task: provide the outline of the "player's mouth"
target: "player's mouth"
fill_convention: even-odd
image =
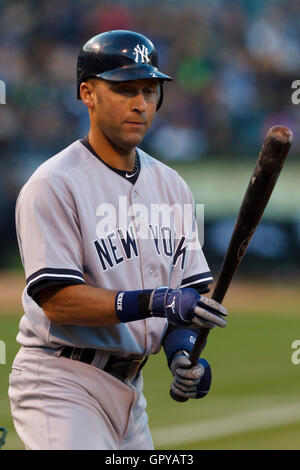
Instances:
[[[125,125],[126,124],[133,128],[140,129],[146,126],[146,122],[144,121],[138,121],[132,120],[134,121],[125,121]]]

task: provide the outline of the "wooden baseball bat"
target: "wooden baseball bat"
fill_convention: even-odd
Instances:
[[[217,302],[222,303],[234,275],[243,257],[251,239],[258,225],[269,200],[292,143],[293,134],[291,130],[283,126],[274,126],[268,131],[240,208],[233,231],[231,238],[212,296]],[[210,330],[202,327],[198,335],[192,351],[190,355],[192,366],[196,365],[206,341]],[[187,401],[187,399],[182,399],[174,395],[171,389],[170,394],[174,400],[182,402]]]

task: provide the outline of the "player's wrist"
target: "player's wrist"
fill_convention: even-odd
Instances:
[[[164,339],[162,344],[167,360],[169,369],[173,360],[177,354],[189,354],[193,349],[197,336],[197,332],[194,330],[180,328],[170,332]]]
[[[120,321],[124,323],[144,319],[152,316],[157,317],[166,317],[166,299],[169,292],[174,290],[164,286],[162,287],[158,287],[154,289],[150,289],[130,291],[118,291],[115,298],[115,311]]]
[[[149,306],[152,289],[148,290],[123,291],[119,291],[116,295],[115,300],[115,310],[116,314],[120,320],[120,322],[125,323],[139,320],[147,318],[151,316],[151,311],[149,310]]]
[[[120,291],[116,294],[115,301],[115,311],[120,321],[126,323],[147,318],[151,316],[156,317],[166,318],[174,324],[188,326],[191,322],[182,318],[179,311],[177,312],[181,303],[181,289],[175,290],[167,286],[161,286],[153,289],[146,290],[124,291]],[[199,295],[195,290],[195,294],[199,297]],[[171,302],[170,296],[173,298]]]

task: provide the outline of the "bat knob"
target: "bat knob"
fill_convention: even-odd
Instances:
[[[293,132],[288,128],[284,126],[280,125],[277,125],[275,126],[268,130],[267,137],[275,138],[283,143],[291,143],[293,138]]]
[[[182,398],[173,393],[172,389],[171,391],[170,389],[170,396],[171,396],[173,400],[180,402],[185,402],[189,399],[185,398]]]

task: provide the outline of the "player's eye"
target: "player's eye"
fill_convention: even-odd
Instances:
[[[156,89],[152,88],[147,88],[143,89],[143,94],[146,96],[151,96],[156,95]]]
[[[127,96],[133,96],[137,94],[137,90],[133,88],[132,88],[127,87],[122,89],[122,93]]]
[[[137,92],[134,88],[125,86],[120,86],[122,87],[115,86],[117,87],[112,87],[112,89],[114,92],[127,97],[131,97],[136,95],[137,93]]]
[[[157,100],[158,90],[156,86],[149,86],[141,88],[138,88],[134,86],[127,86],[123,84],[121,85],[115,84],[111,84],[110,88],[114,92],[128,98],[131,98],[136,96],[140,93],[142,93],[144,97],[147,101],[152,101]]]
[[[144,88],[143,90],[143,94],[145,98],[146,99],[150,101],[155,101],[157,100],[157,96],[158,92],[156,87],[153,87],[149,88]]]

